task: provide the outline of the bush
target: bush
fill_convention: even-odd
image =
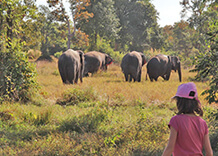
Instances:
[[[2,100],[13,100],[17,101],[20,100],[25,102],[31,99],[31,95],[32,91],[38,87],[37,83],[36,82],[36,70],[35,65],[29,62],[28,63],[28,59],[27,54],[21,51],[23,44],[18,42],[14,41],[11,47],[5,50],[0,52],[0,59],[1,57],[0,66],[0,97],[1,101],[0,102],[2,102]]]
[[[61,98],[57,100],[57,102],[56,103],[60,105],[77,105],[78,103],[92,101],[97,99],[97,97],[94,92],[92,88],[91,88],[84,90],[80,90],[75,88],[67,90],[63,93]]]

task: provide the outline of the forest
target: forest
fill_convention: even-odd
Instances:
[[[218,72],[218,2],[214,0],[180,0],[181,9],[181,17],[189,16],[186,20],[182,20],[173,24],[162,27],[158,24],[159,14],[151,0],[68,0],[70,6],[63,6],[63,0],[46,0],[48,6],[36,6],[36,0],[0,0],[0,124],[0,155],[141,155],[156,156],[161,155],[166,145],[169,134],[168,124],[171,117],[176,114],[176,102],[171,100],[180,84],[191,81],[195,83],[199,92],[199,98],[202,104],[204,112],[203,119],[207,122],[210,134],[210,139],[214,154],[218,155],[218,97]],[[131,51],[136,51],[144,53],[147,62],[157,54],[163,54],[171,56],[176,56],[180,59],[182,68],[182,82],[179,82],[178,74],[173,71],[169,80],[165,81],[160,77],[155,83],[145,79],[147,70],[145,64],[142,69],[141,82],[126,82],[120,66],[122,58]],[[58,69],[58,59],[67,49],[80,50],[85,54],[91,51],[98,51],[108,55],[114,60],[106,72],[100,70],[91,76],[83,78],[83,82],[69,85],[63,84]],[[66,13],[66,7],[70,8],[70,14]]]

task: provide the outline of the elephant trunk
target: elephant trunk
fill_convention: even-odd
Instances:
[[[182,79],[181,70],[181,66],[180,63],[178,69],[179,80],[181,83]]]

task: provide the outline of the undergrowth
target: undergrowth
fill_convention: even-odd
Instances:
[[[161,155],[166,145],[169,134],[168,124],[170,119],[176,112],[176,108],[175,101],[171,101],[171,97],[175,94],[177,86],[180,84],[176,73],[172,73],[171,79],[167,82],[160,79],[156,82],[145,81],[145,70],[143,70],[142,82],[138,83],[134,83],[124,82],[124,78],[118,66],[111,66],[106,73],[100,72],[93,76],[88,78],[84,78],[83,84],[71,85],[63,85],[60,76],[54,73],[57,69],[56,62],[38,62],[37,69],[39,75],[37,78],[41,88],[40,93],[33,103],[18,103],[2,102],[0,109],[0,155],[37,155],[41,156],[54,155],[102,155],[106,156],[117,155],[132,155],[137,156],[142,155],[153,156],[157,156]],[[217,142],[218,136],[218,115],[216,105],[209,105],[204,101],[204,97],[199,96],[203,106],[204,112],[204,118],[207,123],[209,128],[212,147],[214,151],[214,155],[218,154],[218,146]],[[200,82],[196,83],[199,93],[208,86],[207,84]],[[187,82],[189,77],[193,74],[183,70],[183,81]]]

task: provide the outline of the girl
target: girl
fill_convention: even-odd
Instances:
[[[172,117],[168,125],[170,129],[170,135],[168,143],[162,155],[163,156],[169,156],[173,153],[173,156],[203,156],[202,152],[203,148],[204,147],[206,154],[206,156],[212,156],[213,152],[210,143],[207,124],[206,123],[201,117],[203,116],[203,110],[201,109],[201,105],[199,99],[198,101],[197,90],[195,84],[191,82],[183,84],[182,84],[178,87],[177,92],[173,99],[176,99],[178,112],[176,116]],[[199,116],[195,115],[198,114]]]

